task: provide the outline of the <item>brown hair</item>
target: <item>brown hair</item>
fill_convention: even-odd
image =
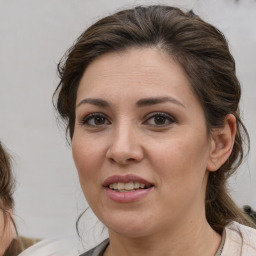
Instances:
[[[13,196],[14,182],[12,173],[11,171],[10,158],[8,154],[5,150],[0,141],[0,209],[3,213],[4,219],[4,227],[5,229],[7,223],[7,219],[9,218],[13,221],[9,211],[14,208],[13,207],[14,205]]]
[[[221,233],[224,226],[231,220],[235,220],[245,225],[254,226],[232,200],[228,194],[226,184],[227,180],[241,163],[244,156],[243,145],[244,140],[247,139],[249,149],[249,136],[240,118],[238,105],[240,100],[241,90],[239,82],[236,76],[235,62],[229,50],[227,41],[222,33],[213,26],[205,22],[191,11],[185,12],[173,7],[156,5],[147,7],[139,6],[135,8],[122,11],[106,17],[100,20],[87,29],[77,40],[64,56],[58,66],[60,82],[54,94],[57,98],[56,107],[60,115],[64,120],[71,139],[74,131],[76,94],[79,82],[87,66],[100,55],[111,52],[122,51],[134,47],[156,47],[164,51],[182,65],[189,79],[194,92],[200,101],[205,114],[206,123],[209,135],[213,128],[222,126],[226,115],[233,114],[237,121],[237,131],[234,145],[231,155],[224,165],[220,167],[218,171],[209,173],[206,195],[206,217],[212,228]]]

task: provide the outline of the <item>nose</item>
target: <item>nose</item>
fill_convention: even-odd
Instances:
[[[140,143],[139,135],[137,134],[135,130],[130,127],[126,126],[122,126],[117,129],[113,130],[113,134],[111,136],[110,146],[109,147],[106,154],[106,157],[112,161],[120,165],[126,165],[130,163],[134,163],[138,162],[142,160],[144,156],[142,145]]]

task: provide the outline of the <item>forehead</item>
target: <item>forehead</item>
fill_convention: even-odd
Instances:
[[[112,95],[118,96],[119,99],[123,96],[134,98],[143,96],[141,94],[145,97],[158,96],[165,96],[165,94],[172,94],[168,96],[181,97],[187,97],[188,103],[189,105],[189,98],[195,98],[189,81],[185,72],[179,63],[178,63],[165,52],[156,48],[132,48],[125,51],[109,53],[103,55],[94,60],[86,69],[79,84],[77,97],[77,101],[81,100],[84,97],[106,97]],[[123,95],[120,95],[120,90],[127,92]]]

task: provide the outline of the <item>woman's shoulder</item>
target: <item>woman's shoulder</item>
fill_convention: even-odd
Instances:
[[[243,225],[234,221],[232,221],[226,226],[225,230],[230,233],[233,237],[237,237],[238,238],[243,239],[243,242],[249,245],[251,245],[256,248],[256,229]]]
[[[250,228],[252,227],[245,226],[236,222],[232,221],[225,228],[224,232],[225,238],[225,242],[223,250],[221,255],[223,256],[230,255],[237,256],[235,255],[248,256],[255,256],[256,254],[256,229]]]

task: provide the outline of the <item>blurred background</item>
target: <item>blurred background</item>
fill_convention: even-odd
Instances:
[[[57,63],[74,41],[88,26],[104,16],[121,9],[141,4],[155,4],[159,3],[172,5],[187,9],[192,9],[204,19],[213,24],[225,34],[229,42],[232,53],[236,60],[237,66],[237,73],[242,86],[242,99],[241,106],[243,119],[248,129],[251,139],[251,153],[236,175],[230,181],[230,192],[239,206],[248,204],[256,209],[256,99],[256,0],[203,0],[199,1],[191,0],[162,1],[102,0],[0,0],[0,138],[13,157],[13,167],[17,182],[15,194],[15,211],[19,232],[23,235],[44,238],[74,234],[76,230],[76,220],[79,215],[87,206],[81,191],[75,167],[73,163],[70,147],[65,138],[65,130],[57,121],[52,102],[52,95],[58,83],[56,72]],[[80,224],[81,233],[87,236],[96,228],[100,233],[101,225],[96,225],[96,220],[89,209]]]

